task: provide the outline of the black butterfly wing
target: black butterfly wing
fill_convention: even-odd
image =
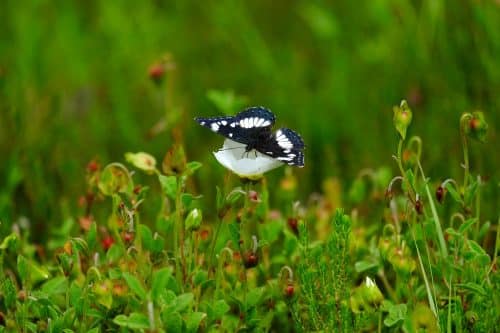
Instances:
[[[234,116],[203,118],[194,118],[201,125],[208,128],[214,132],[232,140],[246,145],[253,144],[261,139],[264,133],[270,133],[270,129],[275,121],[275,117],[273,113],[264,107],[250,107]]]
[[[259,152],[272,157],[287,164],[292,166],[303,167],[304,165],[304,155],[303,150],[305,147],[303,140],[296,132],[287,128],[281,128],[274,133],[271,138],[256,148]]]

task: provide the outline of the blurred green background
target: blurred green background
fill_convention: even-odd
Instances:
[[[419,134],[424,141],[423,160],[429,177],[436,181],[449,177],[462,177],[460,166],[462,159],[458,121],[462,112],[483,109],[490,126],[488,144],[472,144],[471,165],[473,171],[489,178],[489,192],[494,196],[489,211],[497,214],[499,172],[498,137],[496,132],[500,124],[500,3],[496,1],[403,1],[380,0],[358,1],[147,1],[88,1],[44,0],[22,1],[3,0],[0,5],[0,212],[2,235],[21,217],[26,217],[40,229],[39,238],[51,226],[58,226],[63,219],[76,214],[78,197],[85,193],[85,167],[92,158],[104,165],[113,161],[122,161],[126,151],[147,151],[160,161],[173,142],[172,129],[184,144],[189,159],[201,161],[205,165],[198,177],[197,192],[205,194],[206,205],[212,205],[215,185],[223,183],[225,172],[210,154],[222,144],[222,138],[200,127],[191,119],[195,116],[215,116],[221,112],[207,96],[209,90],[230,91],[246,98],[244,105],[264,105],[276,112],[278,125],[290,127],[302,134],[306,143],[306,168],[296,171],[300,178],[300,200],[313,191],[320,191],[323,179],[333,176],[339,179],[345,190],[362,168],[394,165],[391,156],[396,150],[397,137],[392,125],[392,107],[406,97],[415,114],[410,134]],[[149,67],[167,57],[167,70],[162,84],[153,83],[148,74]],[[277,182],[284,168],[270,174],[269,182]]]

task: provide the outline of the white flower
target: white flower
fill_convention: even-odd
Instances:
[[[241,177],[255,180],[262,177],[263,173],[284,165],[284,163],[261,153],[255,150],[253,150],[246,152],[244,144],[236,142],[230,139],[226,139],[222,148],[214,153],[215,158],[225,167]]]

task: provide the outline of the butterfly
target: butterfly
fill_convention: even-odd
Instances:
[[[245,151],[249,152],[254,149],[259,152],[292,166],[304,167],[304,155],[303,150],[305,146],[303,141],[299,134],[288,128],[281,128],[273,133],[272,128],[275,122],[275,116],[270,110],[261,106],[257,107],[250,107],[233,116],[214,117],[208,118],[198,117],[194,119],[201,125],[208,128],[214,132],[234,141],[241,143],[245,146]]]

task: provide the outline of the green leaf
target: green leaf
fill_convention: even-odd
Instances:
[[[113,320],[114,323],[120,326],[132,329],[146,329],[150,328],[148,317],[140,313],[134,312],[128,316],[128,317],[124,315],[120,315],[116,316]]]
[[[80,316],[83,314],[84,306],[84,300],[82,297],[83,288],[75,282],[74,282],[70,284],[69,293],[69,301],[75,309],[76,313]]]
[[[48,271],[45,267],[37,265],[33,262],[28,260],[20,254],[17,261],[18,272],[20,276],[23,283],[27,283],[26,282],[28,278],[31,283],[35,284],[44,280],[48,279],[50,276]]]
[[[124,253],[124,251],[122,247],[120,245],[116,244],[112,244],[111,246],[106,253],[106,259],[108,263],[111,263],[116,262],[120,259],[121,259]]]
[[[211,320],[215,320],[220,318],[230,310],[230,306],[226,303],[226,301],[221,299],[215,302],[212,307],[213,313],[213,318],[211,318]]]
[[[122,276],[123,276],[129,287],[141,300],[145,300],[146,298],[146,292],[140,281],[133,275],[127,272],[123,272]]]
[[[445,185],[446,189],[455,202],[460,203],[462,202],[461,196],[460,195],[456,190],[453,184],[452,183],[448,183]]]
[[[260,302],[264,293],[264,287],[259,287],[261,288],[254,288],[248,292],[247,296],[246,301],[247,308],[249,308],[257,306]]]
[[[184,173],[186,175],[192,175],[194,172],[202,167],[202,163],[195,161],[191,161],[186,164],[186,169]]]
[[[224,197],[222,193],[222,192],[218,186],[216,186],[216,205],[217,211],[220,211],[224,206]]]
[[[147,226],[143,224],[139,224],[137,227],[137,231],[140,238],[143,246],[149,251],[154,247],[154,241],[153,236],[151,231]]]
[[[235,223],[231,223],[228,225],[230,237],[231,237],[231,240],[236,249],[239,249],[240,247],[239,241],[240,239],[240,231],[239,224],[234,222]]]
[[[183,320],[181,316],[178,312],[172,312],[167,309],[167,310],[163,311],[161,315],[162,320],[167,332],[172,333],[180,333],[182,332],[183,324]]]
[[[186,332],[190,333],[194,333],[197,332],[201,322],[207,316],[206,313],[200,312],[192,312],[186,316],[185,323],[186,321]]]
[[[63,276],[59,276],[49,280],[43,284],[41,290],[49,295],[53,295],[58,294],[65,293],[68,288],[68,282],[67,278]]]
[[[12,233],[5,237],[0,245],[0,250],[5,250],[8,248],[15,248],[17,245],[18,238],[16,234],[14,233]]]
[[[89,248],[87,243],[83,238],[77,237],[73,237],[75,238],[71,238],[71,242],[75,250],[85,255],[88,253]]]
[[[151,291],[152,300],[157,301],[161,291],[165,288],[167,284],[169,279],[172,275],[172,268],[168,267],[166,267],[153,272]]]
[[[170,176],[158,175],[159,179],[163,193],[168,197],[173,200],[177,199],[176,198],[177,192],[177,178],[174,176]]]
[[[465,205],[470,205],[475,197],[478,189],[478,182],[477,180],[473,180],[470,184],[467,189],[464,193],[464,199]]]
[[[188,193],[182,193],[181,196],[181,202],[183,207],[187,210],[188,210],[191,208],[191,204],[192,204],[194,198],[192,194]]]
[[[28,277],[28,262],[24,256],[20,255],[18,255],[17,260],[17,265],[18,273],[22,281],[24,284]]]
[[[467,243],[472,252],[473,252],[477,255],[487,255],[486,251],[476,242],[472,240],[468,240]]]
[[[199,286],[206,282],[208,279],[208,272],[204,270],[198,269],[195,273],[193,277],[193,282],[195,286]]]
[[[176,300],[175,311],[180,312],[182,312],[193,304],[194,296],[192,293],[186,293],[178,296],[177,296]]]
[[[373,269],[378,268],[379,264],[376,262],[363,261],[359,261],[355,263],[355,268],[356,272],[360,273],[363,272]]]
[[[407,307],[406,304],[400,304],[389,307],[388,312],[389,312],[387,316],[384,320],[384,325],[388,327],[391,327],[397,325],[398,323],[403,322],[406,316],[407,311]]]
[[[238,187],[230,192],[226,197],[225,200],[228,204],[232,206],[236,204],[238,200],[243,199],[246,194],[246,192],[242,190],[242,189]]]
[[[477,222],[477,219],[475,218],[471,218],[464,222],[458,229],[458,230],[461,234],[465,234],[468,229],[470,229],[470,228],[473,224]]]
[[[489,221],[487,221],[481,225],[478,235],[478,239],[482,239],[490,229],[491,225],[491,222]]]
[[[97,226],[96,222],[92,222],[90,226],[90,228],[87,234],[87,243],[90,251],[94,251],[97,244]]]
[[[15,287],[11,279],[9,278],[5,278],[2,282],[1,287],[1,291],[3,298],[4,303],[6,308],[8,309],[14,306],[16,302],[17,294]]]
[[[466,283],[460,283],[455,285],[458,287],[458,288],[467,290],[480,296],[483,297],[487,296],[487,292],[485,290],[482,286],[472,282],[468,282]]]

